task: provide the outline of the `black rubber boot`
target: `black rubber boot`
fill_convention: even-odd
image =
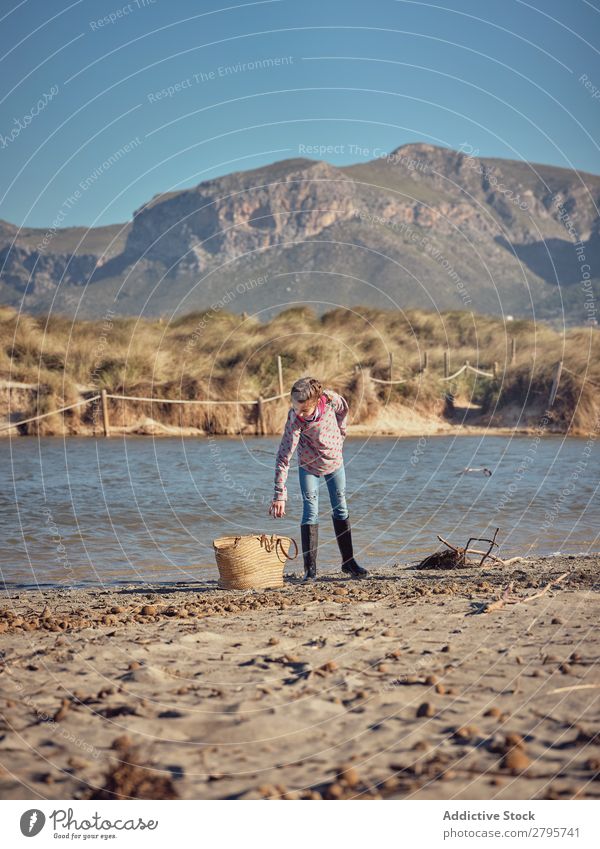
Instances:
[[[343,519],[332,518],[335,532],[339,548],[342,558],[342,571],[354,578],[362,578],[368,576],[368,572],[355,561],[353,554],[353,548],[350,524],[349,518]]]
[[[301,524],[301,540],[304,562],[304,581],[316,581],[316,571],[318,540],[318,524]]]

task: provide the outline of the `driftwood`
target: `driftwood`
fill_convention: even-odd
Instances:
[[[500,528],[496,528],[493,539],[470,537],[464,548],[454,546],[438,534],[438,539],[446,546],[446,550],[441,550],[433,553],[416,565],[415,569],[458,569],[473,565],[481,567],[487,558],[492,558],[496,561],[500,560],[491,554],[493,546],[497,546],[496,538]],[[481,551],[469,548],[473,541],[481,541],[489,543],[488,551]],[[481,559],[476,563],[467,559],[467,554],[476,554],[481,555]]]
[[[587,689],[596,689],[600,688],[600,682],[595,684],[583,684],[575,685],[564,687],[556,688],[549,691],[546,695],[558,693],[563,692],[580,690]]]
[[[513,605],[527,603],[543,596],[553,587],[565,579],[571,572],[565,572],[557,578],[550,581],[544,586],[542,590],[527,596],[521,597],[513,595],[514,582],[510,582],[499,599],[488,603],[484,606],[480,612],[487,613],[501,609],[508,605]]]
[[[421,570],[434,569],[457,569],[466,567],[466,560],[464,552],[446,549],[435,552],[427,557],[414,567]]]

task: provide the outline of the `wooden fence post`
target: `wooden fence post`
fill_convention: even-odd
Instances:
[[[494,360],[492,369],[493,375],[493,377],[496,379],[498,375],[498,362]]]
[[[516,361],[516,339],[515,337],[511,337],[511,360],[510,358],[511,365],[514,365]]]
[[[423,359],[422,372],[426,372],[428,368],[428,352],[426,349],[423,354]]]
[[[393,353],[389,351],[389,380],[392,381],[393,377]]]
[[[278,355],[277,358],[278,370],[279,390],[279,394],[282,395],[284,394],[283,378],[282,367],[282,361],[281,356]]]
[[[449,374],[449,365],[448,350],[444,351],[444,377],[447,378]]]
[[[548,410],[552,407],[555,401],[560,381],[563,366],[563,362],[562,360],[557,363],[550,394],[548,402]]]
[[[264,421],[263,399],[260,395],[257,399],[257,435],[264,435],[265,430]]]
[[[106,389],[101,389],[101,401],[102,411],[103,425],[104,435],[107,439],[110,435],[110,429],[108,408],[107,393]]]

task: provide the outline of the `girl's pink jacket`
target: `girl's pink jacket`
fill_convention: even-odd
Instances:
[[[277,454],[274,487],[274,500],[287,500],[287,490],[286,485],[291,457],[298,446],[298,464],[311,473],[321,475],[331,473],[340,467],[343,461],[342,448],[346,433],[348,410],[348,404],[344,397],[331,390],[325,390],[325,408],[320,418],[316,421],[304,421],[297,416],[293,408],[289,410],[285,428]]]

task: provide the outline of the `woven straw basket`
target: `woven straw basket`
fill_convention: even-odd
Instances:
[[[220,576],[219,587],[223,589],[242,589],[283,587],[283,569],[287,559],[295,559],[298,553],[298,547],[294,540],[286,537],[261,535],[225,536],[212,540]],[[290,550],[292,542],[295,548],[295,554],[290,557]]]

